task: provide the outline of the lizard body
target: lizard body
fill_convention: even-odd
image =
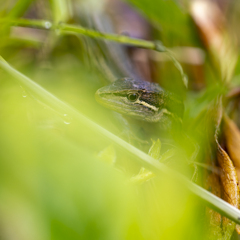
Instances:
[[[156,83],[145,81],[139,72],[133,67],[132,63],[128,57],[124,46],[109,42],[103,44],[105,54],[110,56],[111,63],[115,63],[116,67],[119,71],[112,73],[117,77],[125,76],[113,82],[111,78],[109,85],[98,89],[95,95],[97,101],[102,105],[112,110],[122,114],[142,121],[154,123],[162,123],[163,128],[168,128],[172,126],[172,122],[177,123],[181,125],[184,107],[182,101],[177,98],[173,93],[168,92],[163,89]],[[100,31],[105,32],[112,32],[113,30],[106,18],[106,14],[102,14],[98,12],[93,15],[92,22],[93,26]],[[112,68],[110,68],[111,73]]]

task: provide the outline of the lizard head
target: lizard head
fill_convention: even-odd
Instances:
[[[132,117],[143,121],[152,122],[161,122],[167,115],[173,117],[178,116],[176,117],[182,118],[183,112],[183,103],[179,100],[172,94],[167,92],[161,88],[158,84],[144,81],[140,81],[128,78],[124,78],[115,81],[110,85],[98,89],[95,95],[97,101],[102,105],[110,109],[115,111]]]

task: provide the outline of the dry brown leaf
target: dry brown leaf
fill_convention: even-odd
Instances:
[[[222,98],[220,97],[215,103],[212,112],[212,120],[214,124],[215,131],[214,138],[216,145],[216,151],[218,164],[220,168],[221,172],[220,177],[222,188],[222,198],[234,207],[238,208],[240,199],[238,183],[238,179],[236,171],[232,161],[228,155],[220,145],[218,141],[218,134],[223,115]],[[236,224],[232,221],[225,217],[222,217],[222,231],[223,237],[220,239],[230,239],[235,228]]]
[[[224,118],[224,134],[226,138],[226,141],[227,149],[235,167],[238,169],[240,169],[240,132],[237,126],[229,117],[225,115]]]
[[[224,118],[224,133],[226,140],[227,149],[231,158],[236,169],[236,171],[238,178],[238,182],[240,178],[240,132],[237,126],[229,117],[225,115]],[[240,234],[240,226],[238,225],[237,224],[236,229],[237,233]],[[238,208],[240,207],[239,205]]]
[[[236,168],[236,172],[238,177],[239,183],[240,181],[240,168]],[[240,185],[239,184],[239,186],[240,186]],[[240,209],[240,208],[239,207],[239,209]]]
[[[223,197],[226,201],[237,208],[238,208],[239,204],[239,195],[238,180],[236,171],[234,165],[233,167],[233,163],[226,152],[222,149],[218,142],[217,143],[217,159],[219,164],[222,171],[220,176],[223,187],[224,192]]]
[[[222,171],[220,176],[222,185],[223,187],[223,199],[232,205],[237,208],[239,207],[239,199],[240,201],[239,193],[238,180],[236,171],[234,165],[233,167],[233,163],[226,152],[221,147],[216,138],[217,148],[217,159],[219,164]],[[222,220],[222,230],[223,228],[224,239],[230,239],[233,232],[235,228],[236,224],[225,217],[223,217]]]

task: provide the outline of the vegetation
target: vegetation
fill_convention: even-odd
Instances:
[[[0,226],[2,239],[192,239],[237,239],[238,224],[240,224],[238,176],[240,163],[239,154],[240,145],[239,118],[239,38],[237,30],[239,5],[235,0],[224,4],[207,1],[164,1],[128,0],[126,7],[145,16],[146,29],[152,29],[145,39],[132,37],[131,33],[122,35],[97,29],[91,20],[102,11],[99,20],[106,26],[114,20],[104,20],[107,1],[61,0],[44,1],[40,0],[6,0],[0,7],[1,36],[0,81],[1,114],[0,193]],[[131,126],[130,133],[122,137],[123,123],[116,121],[111,111],[99,105],[94,98],[95,92],[109,81],[108,76],[118,76],[113,57],[107,47],[126,46],[131,51],[144,49],[144,58],[132,57],[132,61],[145,60],[140,67],[151,72],[151,80],[157,82],[167,90],[176,94],[184,101],[185,107],[181,134],[175,128],[170,135],[153,124],[129,121]],[[121,13],[120,8],[116,7],[115,11]]]

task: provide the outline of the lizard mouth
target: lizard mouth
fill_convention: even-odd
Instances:
[[[103,106],[114,111],[142,120],[147,117],[152,117],[154,116],[156,112],[151,109],[148,108],[139,104],[127,104],[124,100],[125,97],[118,96],[116,99],[116,94],[107,92],[108,91],[102,91],[102,89],[100,89],[96,92],[95,97],[96,101]]]

